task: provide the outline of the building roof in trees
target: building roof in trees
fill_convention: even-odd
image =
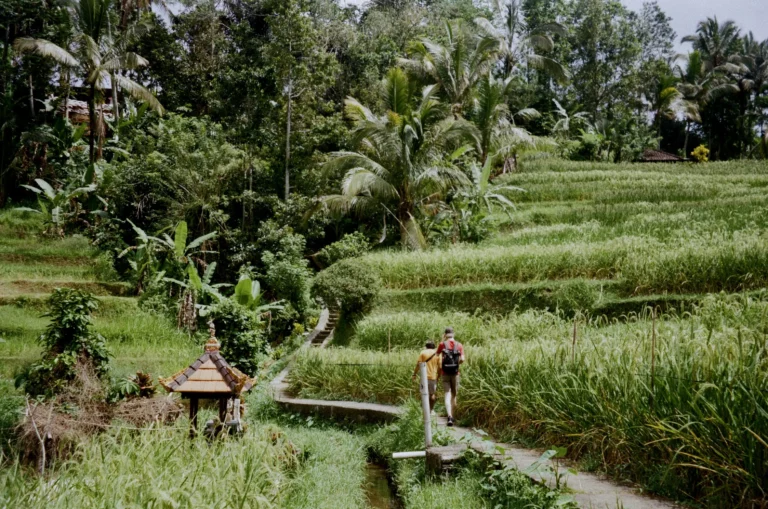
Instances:
[[[215,395],[235,395],[248,390],[253,386],[254,380],[228,364],[219,351],[219,343],[213,335],[205,345],[203,354],[187,368],[168,378],[160,379],[160,383],[167,391],[172,392],[202,395],[208,394]]]
[[[660,150],[646,149],[643,153],[641,160],[644,162],[679,162],[684,160],[682,158],[674,154]]]

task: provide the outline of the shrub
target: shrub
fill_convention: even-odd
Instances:
[[[254,375],[257,371],[258,362],[257,358],[258,354],[266,352],[267,348],[263,333],[262,326],[257,315],[231,300],[227,299],[214,306],[206,318],[214,321],[216,328],[216,334],[221,344],[221,353],[230,364],[248,375]]]
[[[303,315],[309,304],[309,289],[311,273],[308,267],[308,261],[304,257],[304,253],[306,242],[302,235],[294,233],[291,227],[278,225],[275,221],[267,220],[259,229],[257,247],[262,252],[261,261],[263,273],[261,279],[274,297],[288,301],[299,314]]]
[[[50,311],[46,316],[51,317],[51,321],[41,338],[41,342],[44,349],[43,358],[31,366],[17,378],[17,386],[23,386],[28,393],[35,395],[49,395],[59,392],[76,377],[76,367],[81,363],[101,377],[106,375],[109,368],[109,354],[103,336],[91,331],[91,313],[99,307],[96,299],[90,294],[77,289],[61,288],[55,290],[48,300]]]
[[[700,145],[691,152],[691,156],[695,161],[700,163],[709,161],[710,150],[703,145]]]
[[[288,301],[301,316],[309,305],[309,290],[311,273],[307,267],[307,260],[301,260],[279,259],[271,253],[265,253],[262,259],[268,268],[264,276],[264,281],[274,296]]]
[[[369,312],[380,291],[381,285],[381,279],[369,267],[349,260],[336,263],[316,276],[312,286],[312,294],[324,301],[328,307],[340,306],[341,314],[347,319],[353,321]]]
[[[327,267],[343,259],[358,257],[370,251],[370,245],[365,235],[361,232],[355,232],[346,235],[340,240],[325,247],[317,253],[316,258],[322,267]]]

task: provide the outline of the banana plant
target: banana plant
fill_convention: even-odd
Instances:
[[[197,270],[196,263],[199,254],[212,252],[203,249],[205,242],[215,237],[218,232],[213,232],[200,236],[187,244],[188,228],[185,220],[178,223],[172,239],[166,232],[160,237],[148,235],[145,231],[128,220],[137,235],[137,245],[129,247],[119,254],[118,258],[125,257],[128,253],[133,252],[133,259],[129,260],[129,264],[136,273],[138,290],[142,291],[145,282],[154,275],[153,282],[166,281],[199,292],[207,292],[217,298],[220,296],[216,287],[209,284],[217,264],[213,263],[208,265],[202,280]],[[179,278],[165,277],[169,274],[182,277],[183,281]],[[161,265],[160,260],[164,256],[165,260]]]
[[[21,186],[36,194],[40,210],[27,207],[19,207],[14,210],[31,212],[43,215],[47,233],[53,233],[59,236],[63,236],[66,222],[76,217],[83,211],[78,199],[96,190],[96,184],[90,183],[81,187],[75,187],[76,184],[62,188],[56,189],[44,179],[35,179],[37,186],[25,185]]]
[[[207,266],[201,278],[195,265],[191,263],[186,266],[186,281],[164,276],[164,272],[159,273],[160,280],[179,286],[187,290],[191,290],[195,292],[199,295],[208,295],[214,298],[218,302],[222,301],[226,299],[219,291],[219,289],[231,285],[222,283],[216,284],[211,283],[213,274],[217,265],[215,261]]]
[[[239,304],[253,311],[259,315],[272,310],[279,310],[283,309],[280,301],[264,304],[262,304],[263,295],[259,281],[250,278],[242,275],[235,288],[234,294],[232,298]]]
[[[521,188],[516,186],[496,184],[491,182],[490,178],[493,167],[498,158],[498,154],[487,158],[482,167],[475,164],[470,165],[471,179],[471,185],[463,187],[456,195],[457,200],[460,205],[467,208],[472,213],[480,213],[485,209],[491,214],[495,205],[508,214],[516,207],[507,195],[514,192],[526,192]]]

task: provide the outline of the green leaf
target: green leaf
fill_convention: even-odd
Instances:
[[[32,186],[22,184],[21,187],[25,188],[39,195],[40,194],[42,193],[42,190]]]
[[[188,272],[189,276],[190,286],[193,290],[200,292],[203,287],[202,282],[194,265],[190,263],[188,266]]]
[[[252,282],[250,278],[244,278],[239,281],[235,287],[235,292],[234,296],[237,303],[244,306],[248,306],[251,301],[251,294]]]
[[[35,179],[35,181],[41,189],[49,199],[53,200],[56,194],[52,187],[49,183],[42,179]]]
[[[187,236],[188,233],[187,224],[185,221],[180,221],[175,231],[174,239],[175,253],[178,259],[184,256],[185,252]]]
[[[207,234],[206,234],[197,238],[190,243],[186,248],[186,253],[191,253],[194,249],[198,247],[208,240],[214,238],[217,234],[217,232],[212,232]]]
[[[42,214],[42,212],[38,210],[27,207],[17,207],[12,210],[20,211],[37,213],[38,214]]]
[[[87,168],[83,178],[85,184],[89,185],[93,184],[95,172],[95,167],[94,163],[90,163]]]
[[[204,273],[203,278],[203,283],[206,284],[210,284],[211,281],[215,270],[217,265],[216,261],[208,265]]]

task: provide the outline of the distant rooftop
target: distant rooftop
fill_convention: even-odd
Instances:
[[[641,161],[646,162],[680,162],[684,160],[680,157],[671,153],[659,150],[650,149],[646,149],[643,154]]]

